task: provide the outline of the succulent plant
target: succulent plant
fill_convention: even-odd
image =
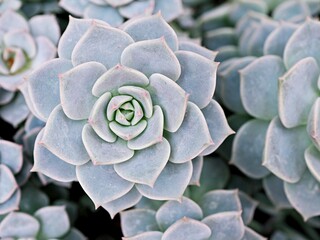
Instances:
[[[58,50],[59,58],[50,61],[30,75],[22,88],[32,111],[38,118],[46,121],[46,126],[38,135],[35,146],[35,163],[33,170],[41,172],[54,179],[67,182],[72,181],[79,181],[81,186],[97,206],[114,206],[126,204],[127,207],[134,205],[142,195],[152,199],[167,200],[180,198],[190,181],[193,169],[191,160],[199,155],[211,154],[232,131],[227,124],[222,108],[212,98],[215,86],[215,75],[217,64],[213,60],[214,54],[207,50],[189,42],[178,42],[176,34],[159,14],[129,21],[119,30],[97,20],[83,20],[71,18],[68,26],[59,43]]]
[[[60,31],[55,17],[51,15],[42,15],[36,16],[28,21],[19,14],[8,10],[0,16],[0,52],[1,56],[0,61],[0,107],[0,116],[6,121],[10,123],[15,127],[25,119],[29,113],[28,107],[26,106],[25,101],[21,93],[17,91],[23,81],[25,76],[44,62],[55,57],[56,53],[56,45],[60,36]],[[47,30],[50,25],[50,32]]]
[[[156,13],[160,11],[165,20],[169,22],[177,18],[182,12],[182,4],[181,0],[170,0],[172,1],[164,0],[112,0],[83,0],[79,1],[67,0],[60,0],[60,6],[72,14],[79,17],[99,19],[104,21],[113,26],[118,26],[122,24],[125,19],[131,19],[131,18],[149,15]]]
[[[27,213],[21,212],[12,212],[7,215],[0,223],[0,237],[7,239],[45,239],[78,240],[82,240],[86,239],[84,235],[76,229],[71,227],[68,215],[66,211],[64,206],[47,206],[39,209],[32,215]]]
[[[4,13],[5,11],[10,10],[17,10],[21,7],[21,3],[22,4],[20,0],[2,0],[0,3],[0,15]]]
[[[58,0],[23,0],[23,4],[21,8],[22,12],[27,16],[30,17],[41,14],[60,13],[62,10],[58,4]]]
[[[0,140],[0,215],[5,214],[17,209],[19,205],[20,201],[21,194],[19,186],[19,181],[16,179],[21,170],[23,162],[22,149],[20,145],[4,140]]]

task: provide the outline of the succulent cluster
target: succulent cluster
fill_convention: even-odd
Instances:
[[[0,134],[0,239],[114,240],[122,237],[126,240],[284,240],[320,240],[320,123],[318,119],[320,107],[320,23],[317,18],[320,13],[320,0],[236,0],[230,1],[184,0],[0,0],[0,123],[2,127]],[[103,231],[97,230],[103,223]]]

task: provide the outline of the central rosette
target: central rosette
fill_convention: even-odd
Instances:
[[[20,48],[14,47],[7,47],[2,50],[0,62],[0,74],[5,75],[11,75],[15,74],[25,67],[24,66],[28,63],[28,58],[24,51]]]
[[[151,97],[148,91],[142,88],[133,86],[124,86],[119,88],[117,92],[120,94],[111,98],[106,110],[106,116],[109,123],[109,127],[113,133],[124,140],[130,140],[138,136],[144,131],[147,126],[148,119],[152,116],[153,112],[152,108],[153,108]]]

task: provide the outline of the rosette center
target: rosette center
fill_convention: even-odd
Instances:
[[[13,47],[7,47],[1,52],[0,65],[0,73],[4,75],[14,74],[18,72],[24,68],[28,61],[27,62],[27,57],[23,50],[19,48]]]

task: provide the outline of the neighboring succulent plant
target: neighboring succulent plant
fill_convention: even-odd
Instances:
[[[55,17],[51,15],[36,16],[28,21],[19,14],[8,10],[0,16],[0,52],[1,56],[0,61],[0,117],[11,124],[15,127],[25,119],[29,113],[28,108],[22,95],[17,91],[18,87],[24,80],[23,78],[33,70],[46,61],[55,57],[56,53],[56,45],[60,36],[60,31]]]
[[[76,229],[71,227],[69,218],[64,206],[47,206],[37,210],[33,215],[22,212],[12,212],[5,217],[0,223],[0,237],[6,239],[44,239],[79,240],[86,239],[84,235]]]
[[[56,13],[60,13],[62,10],[58,4],[58,0],[22,0],[23,2],[23,4],[21,8],[22,11],[26,16],[31,17],[35,15],[44,14]]]
[[[35,164],[33,169],[41,172],[54,179],[64,181],[78,181],[97,207],[106,204],[121,204],[126,203],[128,207],[135,204],[137,198],[142,195],[152,199],[167,200],[180,198],[190,181],[193,169],[191,160],[199,155],[211,154],[232,131],[227,124],[222,108],[212,98],[215,86],[215,75],[217,64],[213,60],[214,53],[190,42],[178,43],[176,34],[159,14],[128,21],[121,30],[111,27],[100,21],[71,19],[69,24],[59,43],[58,50],[60,58],[50,61],[31,74],[23,87],[24,93],[33,112],[37,117],[47,122],[45,127],[38,135],[35,146]]]
[[[2,0],[0,3],[0,15],[4,13],[5,11],[10,10],[17,10],[21,7],[21,3],[22,4],[20,0]]]
[[[79,17],[99,19],[104,21],[113,26],[118,26],[122,24],[125,19],[129,19],[153,14],[157,13],[160,11],[164,19],[168,22],[172,21],[182,14],[182,4],[181,0],[170,0],[172,1],[164,0],[86,0],[76,1],[64,0],[60,0],[60,6],[72,14]]]
[[[14,210],[18,209],[20,201],[21,194],[18,182],[16,178],[20,172],[23,164],[22,148],[20,145],[4,140],[0,140],[0,215],[6,214]]]
[[[123,233],[126,239],[164,239],[246,239],[266,239],[245,226],[252,220],[254,209],[257,203],[244,194],[235,190],[220,190],[217,188],[225,186],[229,176],[228,168],[224,162],[217,158],[206,158],[203,162],[204,166],[204,170],[201,175],[200,186],[189,188],[187,192],[188,197],[183,197],[180,202],[176,201],[169,201],[157,206],[158,204],[146,199],[141,203],[138,204],[136,209],[126,211],[121,213],[121,222]]]

